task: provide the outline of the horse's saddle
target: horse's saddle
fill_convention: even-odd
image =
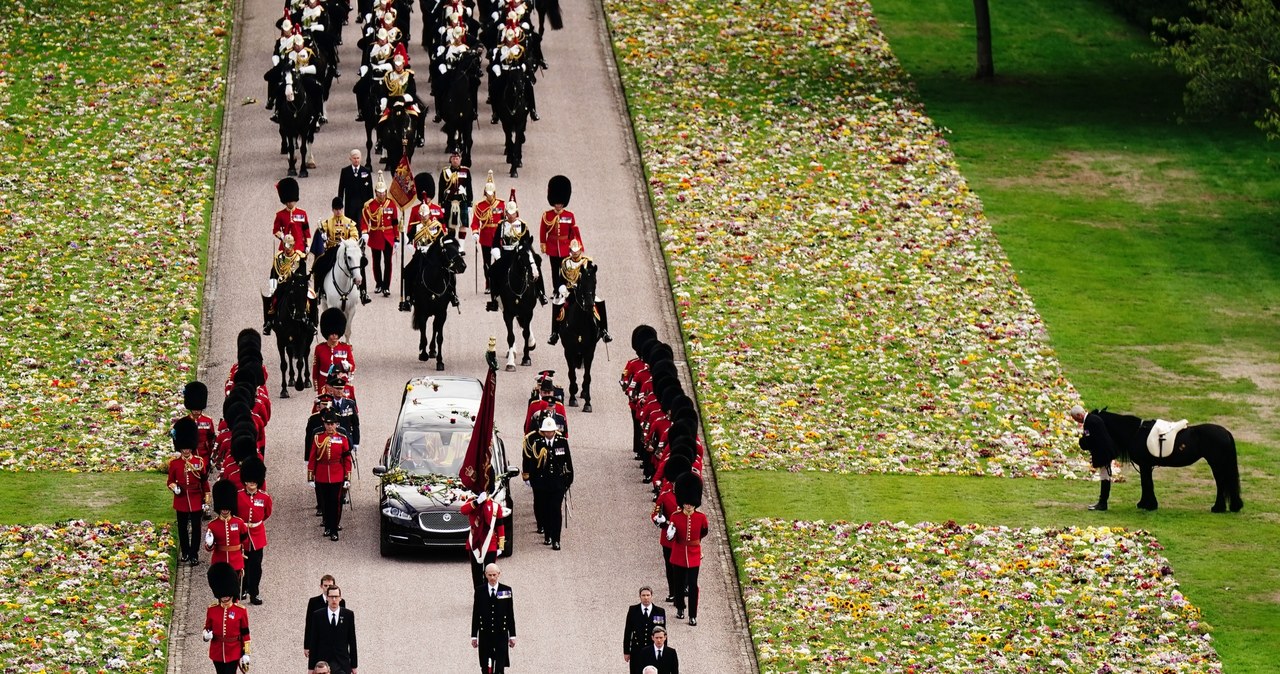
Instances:
[[[1164,458],[1170,456],[1173,452],[1177,434],[1188,426],[1188,420],[1171,421],[1156,419],[1151,424],[1151,428],[1147,438],[1147,450],[1153,457]]]

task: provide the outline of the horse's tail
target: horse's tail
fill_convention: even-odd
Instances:
[[[545,0],[545,11],[548,19],[551,25],[552,30],[559,30],[563,28],[563,20],[559,0]]]
[[[427,309],[426,303],[418,298],[414,298],[419,300],[413,303],[413,309],[411,315],[411,323],[414,330],[420,331],[425,330],[428,321],[431,316]]]
[[[1225,437],[1223,441],[1223,455],[1221,459],[1222,486],[1231,504],[1241,503],[1241,491],[1237,449],[1232,434],[1223,427],[1221,432]]]

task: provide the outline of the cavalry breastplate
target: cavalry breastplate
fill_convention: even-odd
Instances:
[[[277,255],[274,260],[274,270],[276,271],[279,282],[285,283],[298,267],[300,257],[295,255],[296,251],[289,251],[291,252]]]
[[[585,266],[585,260],[580,263],[575,264],[570,260],[566,260],[562,266],[561,275],[564,280],[567,287],[575,287],[581,275],[582,270]]]
[[[384,78],[384,82],[389,96],[403,96],[407,90],[412,74],[407,70],[400,73],[392,72],[388,73]]]

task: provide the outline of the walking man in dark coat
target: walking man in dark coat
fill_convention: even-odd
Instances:
[[[679,674],[678,656],[675,649],[666,645],[666,628],[654,626],[651,645],[645,647],[633,656],[632,662],[638,664],[640,669],[636,671],[643,671],[645,667],[654,667],[659,674]]]
[[[1078,423],[1082,424],[1082,434],[1079,440],[1080,447],[1090,453],[1092,467],[1099,475],[1101,481],[1100,496],[1096,504],[1088,506],[1089,511],[1107,511],[1112,478],[1111,465],[1117,455],[1113,441],[1106,427],[1105,421],[1097,414],[1087,413],[1082,406],[1076,405],[1070,411],[1070,416]]]
[[[630,606],[627,614],[624,635],[623,653],[624,661],[629,663],[631,674],[641,674],[643,667],[638,658],[639,653],[652,645],[652,632],[659,627],[665,629],[666,625],[665,609],[652,604],[652,589],[648,586],[642,586],[639,591],[640,603]]]
[[[354,612],[341,606],[342,598],[340,587],[332,584],[325,592],[327,606],[309,614],[304,634],[304,655],[308,658],[308,674],[313,674],[316,664],[321,661],[328,663],[333,674],[357,674],[358,658]]]
[[[500,570],[496,564],[490,563],[485,570],[486,583],[476,590],[473,606],[471,633],[471,646],[478,649],[479,663],[482,674],[502,674],[509,665],[509,648],[516,647],[516,630],[514,618],[512,588],[498,582]]]

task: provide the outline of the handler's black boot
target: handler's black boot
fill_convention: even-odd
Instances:
[[[1100,496],[1097,503],[1088,507],[1088,510],[1093,511],[1108,511],[1108,501],[1111,488],[1111,481],[1102,481],[1101,486]]]
[[[273,313],[272,309],[273,297],[262,297],[263,309],[263,316],[264,322],[262,331],[264,335],[271,335],[271,326]]]

